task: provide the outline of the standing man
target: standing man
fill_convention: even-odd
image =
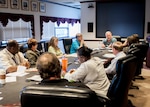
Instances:
[[[113,37],[111,31],[106,31],[105,36],[107,38],[104,39],[101,47],[103,48],[107,47],[111,48],[113,43],[117,41],[117,39]]]
[[[15,72],[17,71],[17,66],[19,65],[26,66],[28,69],[30,66],[30,65],[27,59],[25,59],[23,53],[19,52],[19,45],[16,40],[9,40],[7,44],[6,48],[4,48],[4,49],[0,51],[0,65],[1,63],[0,67],[4,69],[5,71],[6,69],[6,73]]]
[[[81,46],[85,45],[85,43],[83,39],[83,37],[81,33],[77,33],[76,36],[76,40],[72,43],[70,51],[71,55],[72,53],[76,53],[78,48],[83,47]]]

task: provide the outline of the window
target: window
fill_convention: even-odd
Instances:
[[[56,22],[55,25],[55,29],[54,30],[56,31],[54,32],[56,37],[60,38],[63,37],[61,38],[66,37],[70,36],[69,35],[69,24],[67,22],[63,24],[62,23],[58,26]]]
[[[71,37],[75,37],[76,33],[82,32],[80,30],[80,24],[79,22],[77,23],[72,24],[74,25],[70,24],[66,23],[68,22],[64,23],[60,23],[59,27],[56,21],[54,24],[53,22],[49,21],[48,23],[44,22],[43,23],[43,27],[42,40],[51,40],[49,39],[53,36],[55,36],[59,38]]]
[[[31,22],[25,22],[21,19],[17,20],[19,21],[14,21],[8,20],[8,23],[6,27],[3,27],[1,24],[0,29],[0,33],[2,36],[0,38],[2,41],[2,43],[6,43],[4,42],[10,39],[14,39],[18,41],[19,42],[23,42],[27,41],[27,39],[31,37],[32,33],[31,35]]]

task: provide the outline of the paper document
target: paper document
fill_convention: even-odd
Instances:
[[[35,75],[26,79],[28,80],[35,81],[39,82],[43,79],[39,76],[41,75]]]
[[[66,57],[77,57],[77,53],[72,53],[74,54],[67,54]]]
[[[16,82],[16,77],[6,77],[6,83],[11,82]]]
[[[37,68],[29,68],[24,71],[27,72],[38,71]]]
[[[0,97],[0,100],[4,99],[2,98],[4,97]]]
[[[19,76],[21,77],[26,75],[30,73],[22,72],[23,71],[19,72],[14,72],[6,74],[6,78],[8,76],[13,76],[11,77],[16,76],[14,77]]]
[[[104,54],[103,57],[108,58],[114,58],[116,56],[113,54]]]

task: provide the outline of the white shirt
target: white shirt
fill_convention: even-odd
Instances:
[[[104,69],[103,62],[101,62],[101,61],[98,57],[94,57],[89,60],[81,64],[79,68],[76,69],[75,72],[71,73],[70,72],[66,73],[65,77],[64,78],[70,81],[80,81],[87,85],[90,89],[94,91],[99,95],[105,97],[106,97],[106,96],[110,83],[107,77],[106,73]]]
[[[24,58],[24,57],[23,53],[19,52],[18,53],[14,55],[12,54],[5,48],[6,49],[1,50],[0,53],[0,68],[5,69],[3,70],[7,70],[7,69],[12,66],[16,66],[22,63],[28,59]]]
[[[106,68],[105,69],[106,73],[109,74],[116,74],[116,64],[118,60],[119,59],[127,55],[122,51],[120,52],[117,54],[116,53],[116,57],[112,60],[110,65]]]

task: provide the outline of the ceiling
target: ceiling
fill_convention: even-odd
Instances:
[[[54,3],[61,4],[73,7],[77,8],[81,8],[80,3],[81,2],[86,2],[95,1],[99,1],[97,0],[40,0],[38,1],[42,1]]]

